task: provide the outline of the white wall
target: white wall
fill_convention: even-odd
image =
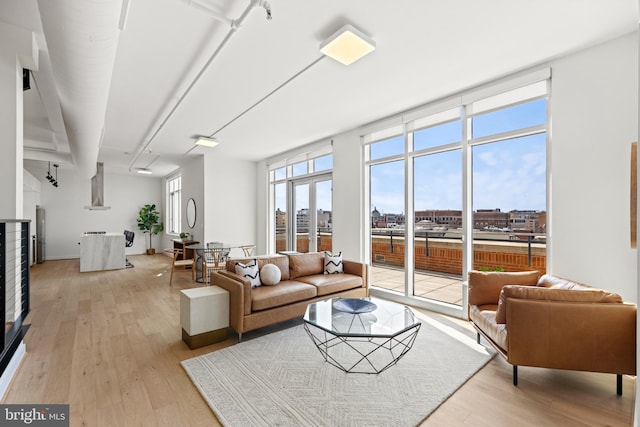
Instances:
[[[23,169],[23,219],[27,219],[31,221],[30,226],[30,245],[34,243],[33,237],[35,237],[37,232],[36,213],[36,206],[40,205],[41,201],[41,182],[26,170]],[[30,260],[29,265],[35,264],[34,251],[37,245],[32,245],[30,253]]]
[[[266,254],[269,240],[269,224],[272,220],[270,216],[269,202],[270,192],[270,186],[267,178],[268,170],[266,161],[262,161],[257,164],[256,185],[257,192],[256,199],[256,245],[255,254]]]
[[[181,170],[181,175],[182,189],[181,193],[182,221],[182,231],[191,233],[195,241],[204,242],[205,228],[204,214],[205,210],[205,197],[204,190],[205,186],[204,177],[204,156],[199,156],[187,163]],[[189,198],[194,198],[196,205],[196,222],[193,229],[188,226],[186,216],[186,208]]]
[[[205,199],[204,220],[204,242],[219,241],[232,244],[256,244],[257,236],[257,221],[264,217],[257,211],[257,186],[256,173],[258,166],[255,162],[231,158],[224,158],[216,155],[215,149],[204,156],[204,195]],[[236,249],[231,252],[231,256],[242,256],[242,250]]]
[[[363,193],[364,189],[363,176],[362,149],[359,132],[353,131],[333,138],[333,204],[332,208],[333,234],[333,252],[342,251],[344,259],[364,260],[365,253],[364,246],[364,232],[369,213],[364,211]]]
[[[179,173],[182,178],[182,231],[193,233],[193,239],[202,243],[220,241],[231,244],[256,244],[257,236],[256,225],[259,217],[257,213],[256,162],[220,156],[215,149],[188,162],[169,176]],[[197,211],[196,223],[193,229],[189,228],[186,222],[186,203],[191,196],[195,199]],[[163,240],[165,247],[172,247],[171,239],[179,237],[165,233]],[[242,256],[243,252],[239,249],[233,249],[231,256]],[[167,180],[163,179],[163,188]]]
[[[637,251],[630,248],[629,204],[630,186],[630,144],[638,138],[638,35],[634,34],[552,62],[552,97],[550,105],[552,117],[551,164],[552,187],[550,212],[552,229],[550,239],[550,265],[554,274],[602,287],[621,294],[627,299],[637,301]]]
[[[9,219],[23,219],[23,213],[23,105],[22,72],[23,67],[37,70],[37,48],[33,34],[29,31],[5,23],[0,21],[0,145],[2,152],[0,159],[0,169],[3,175],[0,181],[0,196],[2,200],[0,204],[0,218]]]
[[[42,166],[30,164],[27,168],[37,179],[39,176],[42,184],[41,205],[46,211],[45,242],[45,260],[79,258],[79,242],[81,234],[86,231],[102,231],[122,233],[126,228],[135,232],[134,245],[126,250],[127,255],[144,253],[148,244],[148,236],[138,229],[136,219],[140,208],[148,203],[161,207],[161,179],[157,178],[110,174],[108,164],[105,164],[104,187],[104,204],[112,208],[108,210],[88,210],[83,208],[91,203],[91,181],[78,176],[72,166],[58,168],[58,177],[59,187],[55,188],[44,178],[48,170],[44,162]],[[157,251],[162,248],[161,235],[154,235],[153,244]]]

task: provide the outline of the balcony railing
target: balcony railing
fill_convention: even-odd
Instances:
[[[519,271],[536,270],[544,274],[546,270],[546,242],[543,234],[516,232],[507,237],[497,233],[488,236],[487,233],[474,233],[474,252],[473,269]],[[462,241],[460,237],[444,237],[441,232],[417,231],[414,238],[414,264],[416,272],[429,272],[458,275],[462,275]],[[373,265],[404,268],[405,256],[405,244],[404,229],[373,229],[371,239],[371,259]],[[332,250],[332,234],[320,232],[318,250]],[[308,250],[308,233],[297,233],[297,251],[304,252]],[[276,251],[286,251],[286,237],[284,233],[276,235]]]
[[[507,234],[488,232],[474,232],[473,247],[474,251],[473,268],[478,269],[512,271],[525,271],[534,269],[546,273],[546,242],[543,234],[519,232]],[[414,238],[414,263],[416,271],[432,272],[462,275],[462,241],[461,236],[445,236],[443,232],[423,231],[416,231]],[[371,240],[372,264],[383,266],[404,267],[405,247],[404,229],[373,229]]]
[[[0,340],[0,375],[2,375],[10,362],[28,328],[23,323],[30,310],[29,304],[30,300],[29,267],[29,228],[30,222],[26,220],[2,220],[0,224],[0,317],[4,318],[5,328]]]

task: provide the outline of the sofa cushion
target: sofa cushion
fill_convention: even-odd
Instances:
[[[496,304],[487,304],[489,305],[471,306],[469,312],[469,317],[477,326],[488,337],[506,353],[507,350],[508,339],[506,325],[502,324],[498,324],[495,322],[497,306]]]
[[[256,260],[254,259],[247,263],[235,262],[235,272],[236,274],[249,280],[252,288],[259,287],[261,284],[258,265]]]
[[[303,276],[307,276],[317,274],[323,274],[324,264],[324,252],[317,252],[313,253],[289,254],[289,278],[292,280]]]
[[[265,264],[260,270],[260,278],[263,285],[276,285],[280,282],[281,278],[281,273],[280,269],[276,266],[272,264]]]
[[[262,286],[251,290],[251,305],[252,311],[258,311],[273,308],[313,298],[317,295],[317,288],[309,284],[291,280],[286,281],[282,281],[276,286]]]
[[[330,252],[325,252],[324,257],[324,274],[338,274],[344,272],[343,267],[342,252],[336,255],[332,255]]]
[[[328,295],[333,293],[355,288],[361,287],[363,283],[361,277],[349,274],[333,274],[329,275],[321,274],[301,277],[297,279],[298,281],[310,284],[316,287],[318,296]]]
[[[498,307],[496,311],[496,323],[501,324],[506,324],[506,303],[508,298],[517,298],[541,300],[569,302],[606,303],[622,303],[623,301],[621,296],[617,294],[595,288],[585,287],[578,289],[570,289],[523,286],[505,286],[502,290],[500,295]]]
[[[226,266],[227,271],[235,272],[235,263],[240,262],[245,264],[249,262],[253,259],[258,259],[258,268],[261,270],[264,265],[269,264],[274,264],[280,269],[281,273],[281,280],[289,280],[289,258],[284,255],[264,255],[256,257],[248,258],[236,258],[228,259]]]
[[[518,285],[535,286],[538,281],[539,271],[513,272],[485,272],[472,270],[468,274],[469,285],[468,300],[470,305],[498,304],[501,288],[506,285]]]
[[[569,290],[573,289],[578,290],[589,289],[593,289],[592,287],[580,283],[557,277],[548,274],[544,274],[546,275],[541,276],[537,284],[538,287],[542,287],[558,289],[565,289]]]

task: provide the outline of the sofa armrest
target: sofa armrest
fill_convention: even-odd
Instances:
[[[235,330],[240,332],[243,331],[243,318],[245,314],[250,314],[251,310],[251,285],[249,280],[227,271],[220,271],[211,273],[211,284],[221,287],[229,292],[229,316],[230,326]]]
[[[363,280],[363,287],[368,289],[368,264],[357,262],[355,261],[343,260],[343,269],[344,273],[349,274],[355,275],[361,277]]]
[[[508,339],[508,362],[514,365],[518,365],[636,375],[636,305],[628,303],[594,303],[555,301],[509,298],[506,307]]]

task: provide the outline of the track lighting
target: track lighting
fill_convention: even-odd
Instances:
[[[55,172],[55,179],[51,174],[50,167],[51,169],[51,162],[47,163],[49,164],[48,171],[46,177],[49,182],[55,187],[57,188],[58,187],[57,176],[57,169],[59,166],[58,164],[54,164]]]

